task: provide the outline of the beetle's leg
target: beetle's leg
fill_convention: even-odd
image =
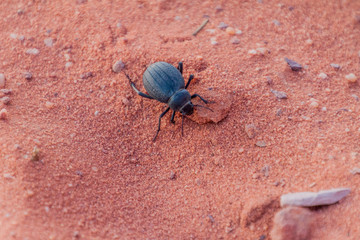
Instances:
[[[161,120],[161,119],[170,109],[170,107],[169,107],[162,113],[161,114],[159,117],[159,120],[158,127],[155,137],[154,136],[153,141],[155,141],[158,134],[160,130]]]
[[[183,73],[183,63],[181,62],[178,63],[178,68],[177,68],[182,75]]]
[[[175,124],[173,123],[175,123],[174,119],[175,115],[175,111],[174,110],[171,117],[171,121],[170,119],[171,123]]]
[[[194,76],[192,73],[189,77],[189,79],[185,87],[186,90],[189,85],[191,81],[192,79],[193,81]]]
[[[203,98],[199,95],[198,94],[194,94],[191,96],[191,100],[192,99],[196,97],[198,97],[206,104],[209,102]]]
[[[126,77],[127,77],[129,81],[131,86],[137,94],[141,96],[147,98],[152,99],[154,98],[150,96],[144,93],[143,93],[137,89],[134,83],[126,73],[124,73]]]

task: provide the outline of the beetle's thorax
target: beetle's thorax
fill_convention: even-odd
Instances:
[[[173,94],[170,98],[168,102],[169,107],[173,110],[176,111],[178,111],[184,115],[191,115],[193,112],[193,105],[191,102],[191,96],[189,92],[185,89],[179,89],[178,91]]]

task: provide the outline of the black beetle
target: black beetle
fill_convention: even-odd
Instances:
[[[191,115],[193,112],[194,106],[198,106],[205,107],[200,105],[194,105],[191,101],[192,98],[199,97],[205,104],[209,102],[197,94],[190,95],[190,93],[186,90],[194,76],[191,74],[186,85],[182,75],[183,69],[183,65],[180,61],[177,68],[170,64],[165,62],[157,62],[150,65],[143,74],[143,84],[148,94],[143,93],[136,88],[135,85],[127,74],[125,74],[129,81],[131,86],[137,94],[143,97],[156,100],[168,104],[167,110],[160,114],[157,132],[153,140],[155,140],[160,130],[161,119],[171,108],[173,111],[171,118],[171,122],[174,123],[175,112],[179,111],[182,115],[182,133],[183,131],[183,119],[184,115]],[[210,108],[204,107],[206,108],[212,111]]]

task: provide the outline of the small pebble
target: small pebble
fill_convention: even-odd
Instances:
[[[350,83],[355,83],[357,79],[356,75],[352,73],[351,73],[347,75],[346,74],[345,79]]]
[[[292,60],[285,57],[286,58],[284,58],[287,63],[290,67],[292,71],[300,71],[302,68],[302,66],[298,63]]]
[[[270,91],[279,99],[287,99],[287,94],[285,92],[273,90],[271,89]]]
[[[27,80],[31,80],[32,78],[32,73],[28,72],[25,72],[24,74],[24,78]]]
[[[330,66],[337,70],[339,70],[341,67],[339,64],[331,63]]]
[[[238,29],[236,29],[235,34],[237,35],[241,35],[242,33],[242,31]]]
[[[81,80],[82,79],[87,79],[94,76],[92,72],[87,72],[80,75]]]
[[[4,108],[0,110],[0,119],[4,120],[8,118],[8,113],[6,109]]]
[[[18,35],[15,33],[11,33],[10,36],[10,38],[15,39],[17,39]]]
[[[227,27],[226,29],[226,33],[228,33],[230,35],[235,35],[235,29],[232,27]]]
[[[261,147],[266,147],[267,145],[265,141],[258,141],[257,143],[256,141],[256,146]]]
[[[308,45],[312,45],[313,43],[314,42],[310,39],[308,39],[304,42]]]
[[[176,173],[172,171],[170,173],[170,179],[172,180],[176,179]]]
[[[0,88],[4,88],[5,86],[5,75],[1,73],[0,74]]]
[[[214,37],[210,39],[212,45],[216,45],[219,43],[217,42],[215,37]]]
[[[360,168],[352,168],[354,169],[350,170],[350,173],[354,175],[356,174],[360,174]]]
[[[224,30],[229,26],[225,23],[224,22],[220,22],[220,24],[218,26],[219,29]]]
[[[99,115],[99,111],[95,111],[94,115],[97,116]]]
[[[240,42],[240,40],[236,37],[234,37],[229,41],[233,44],[239,44]]]
[[[39,156],[39,149],[35,146],[32,153],[31,161],[39,161],[40,157]]]
[[[98,168],[94,166],[93,168],[92,166],[92,171],[97,172],[98,170]]]
[[[15,178],[12,174],[8,173],[4,173],[3,176],[5,179],[14,179]]]
[[[48,38],[44,39],[44,44],[48,47],[52,47],[53,45],[53,39],[51,38]]]
[[[322,72],[323,73],[321,73],[317,76],[322,79],[326,79],[328,77],[327,74],[326,74]]]
[[[319,104],[317,100],[313,98],[311,98],[310,101],[310,107],[314,108],[318,108],[319,106]]]
[[[49,101],[46,101],[45,105],[47,107],[45,108],[52,109],[55,107],[55,104]]]
[[[30,189],[26,191],[26,193],[28,197],[32,197],[35,193],[31,190]]]
[[[130,104],[130,100],[129,102],[128,98],[124,97],[122,98],[122,102],[125,106],[129,106]]]
[[[116,62],[115,62],[113,66],[112,65],[112,70],[117,73],[121,72],[124,68],[125,66],[124,62],[120,60]]]
[[[256,135],[256,129],[255,125],[251,124],[247,124],[246,126],[245,124],[245,131],[249,138],[251,139],[255,137]]]
[[[1,102],[6,105],[10,103],[10,97],[6,96],[5,96],[1,98],[0,97],[0,102]]]
[[[256,55],[257,53],[258,52],[254,49],[252,49],[248,51],[248,54],[252,55]]]
[[[70,68],[73,64],[73,63],[69,61],[70,62],[66,62],[65,67],[66,68]]]
[[[34,48],[29,48],[31,49],[27,49],[26,52],[27,54],[34,55],[38,55],[40,51],[38,49]]]
[[[214,29],[206,29],[205,31],[211,34],[214,34],[216,30]]]
[[[273,22],[276,26],[280,26],[281,25],[279,21],[277,20],[273,20]]]
[[[260,47],[262,48],[257,48],[256,50],[259,54],[264,55],[269,52],[266,48]]]
[[[220,12],[224,10],[223,9],[221,5],[217,5],[215,8],[216,12]]]

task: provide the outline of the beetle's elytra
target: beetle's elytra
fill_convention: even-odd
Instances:
[[[157,132],[153,140],[155,140],[160,130],[161,119],[171,108],[173,111],[171,118],[171,122],[174,123],[175,112],[179,112],[183,115],[191,115],[193,112],[194,106],[201,106],[192,104],[191,99],[198,96],[205,104],[207,101],[197,94],[190,95],[190,93],[186,90],[194,76],[190,75],[189,79],[186,86],[182,75],[183,69],[183,65],[180,61],[177,68],[170,64],[165,62],[157,62],[150,65],[143,74],[143,84],[148,94],[146,94],[138,90],[135,85],[127,74],[125,74],[129,81],[131,86],[137,94],[143,97],[156,100],[160,102],[167,103],[168,107],[164,112],[160,114]]]

